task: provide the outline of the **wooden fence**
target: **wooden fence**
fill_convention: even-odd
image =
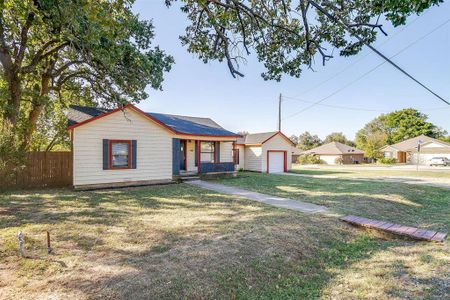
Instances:
[[[6,170],[0,170],[0,189],[19,188],[48,187],[53,187],[72,186],[72,170],[73,166],[72,161],[72,152],[31,152],[26,154],[26,164],[24,168],[19,171],[14,173],[12,168],[6,168]]]

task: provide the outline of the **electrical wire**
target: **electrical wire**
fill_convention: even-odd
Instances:
[[[389,63],[398,70],[421,86],[440,100],[450,106],[450,103],[426,85],[417,79],[389,58],[379,51],[369,43],[367,42],[352,28],[338,15],[332,15],[322,7],[315,2],[311,0],[309,0],[309,3],[321,12],[330,19],[339,24],[343,25],[346,30],[360,42],[366,45],[370,49]]]
[[[327,107],[345,110],[358,111],[372,112],[383,113],[388,113],[391,111],[389,110],[384,110],[368,108],[360,108],[345,106],[332,105],[320,103],[316,105]],[[314,103],[314,102],[302,99],[295,97],[283,96],[284,101],[285,100],[292,100],[301,102],[306,103]],[[447,107],[438,107],[434,108],[418,109],[423,112],[439,110],[448,109],[450,109],[450,106],[445,106]]]
[[[290,115],[282,119],[287,119],[297,115],[321,103],[345,89],[358,81],[374,71],[386,63],[388,61],[384,61],[374,67],[361,75],[354,80],[350,82],[323,98],[318,101],[313,103],[305,108]],[[450,22],[450,19],[448,19],[424,35],[417,39],[412,42],[390,57],[390,59],[395,57],[402,53],[420,41],[424,39]],[[295,98],[294,96],[290,98]],[[445,100],[443,101],[448,103]]]
[[[326,83],[327,83],[336,78],[340,75],[360,62],[372,54],[373,53],[369,52],[368,53],[349,64],[341,70],[332,76],[325,80],[312,87],[293,97],[298,97],[302,95],[304,95],[316,89]],[[417,21],[420,17],[427,13],[429,11],[424,11],[426,12],[417,17],[403,27],[392,35],[387,39],[378,45],[378,47],[380,47],[384,45],[390,41],[396,36],[402,32]]]

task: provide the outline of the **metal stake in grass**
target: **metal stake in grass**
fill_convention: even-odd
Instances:
[[[20,230],[18,234],[19,247],[19,251],[21,256],[24,257],[25,257],[25,252],[24,247],[25,243],[23,234]]]
[[[53,249],[51,247],[50,239],[50,235],[49,231],[45,232],[47,233],[47,240],[48,254],[51,254]]]

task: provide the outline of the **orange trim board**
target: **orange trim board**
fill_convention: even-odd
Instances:
[[[71,126],[67,127],[67,130],[73,130],[73,129],[86,124],[114,113],[128,108],[132,109],[136,112],[145,117],[153,121],[174,134],[185,136],[193,136],[191,137],[200,136],[210,137],[223,138],[236,138],[241,137],[240,135],[232,136],[213,135],[201,134],[190,134],[176,131],[167,125],[153,117],[147,114],[132,104],[128,104],[120,108],[118,108],[99,115],[97,116]]]
[[[130,169],[132,168],[132,141],[130,140],[108,140],[108,168],[111,170]],[[127,143],[128,145],[128,165],[125,167],[113,167],[112,162],[112,144],[114,143]]]

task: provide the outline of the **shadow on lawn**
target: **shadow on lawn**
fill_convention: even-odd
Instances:
[[[339,273],[360,262],[372,259],[376,254],[398,245],[409,247],[412,243],[382,241],[368,236],[349,226],[341,223],[332,217],[306,214],[276,209],[253,202],[184,185],[89,192],[75,192],[67,190],[58,190],[49,194],[40,192],[26,192],[1,195],[0,228],[14,228],[27,225],[33,226],[52,224],[54,228],[73,227],[73,231],[55,237],[62,249],[56,248],[56,258],[64,250],[64,256],[76,256],[77,269],[63,268],[56,277],[48,277],[51,281],[43,283],[43,290],[49,291],[56,290],[66,293],[98,298],[140,299],[209,298],[318,298]],[[345,191],[335,186],[334,193],[344,198]],[[345,200],[325,195],[325,201],[340,201]],[[302,190],[297,194],[318,200],[315,196],[309,196]],[[86,230],[86,234],[79,232],[78,228]],[[95,231],[87,232],[91,228]]]
[[[309,178],[283,175],[252,174],[247,177],[245,172],[241,178],[233,179],[221,179],[220,183],[236,186],[254,191],[326,206],[331,210],[343,215],[348,214],[428,228],[449,231],[448,213],[447,206],[450,201],[450,193],[444,188],[403,184],[396,182],[382,182],[375,180],[366,180]]]
[[[336,274],[336,270],[368,258],[379,251],[386,249],[390,245],[366,236],[358,236],[346,226],[336,226],[335,221],[331,219],[310,218],[300,214],[294,216],[280,212],[271,216],[259,216],[250,221],[240,221],[236,228],[225,234],[198,237],[196,234],[212,227],[217,228],[228,224],[229,220],[202,222],[181,233],[166,232],[160,237],[164,244],[137,251],[113,248],[107,250],[115,260],[104,259],[96,262],[98,268],[125,267],[130,270],[124,273],[94,279],[84,276],[72,278],[70,282],[65,284],[69,289],[80,290],[83,294],[101,297],[123,299],[212,299],[223,298],[227,299],[250,298],[284,299],[288,298],[307,299],[319,297],[323,290]]]

